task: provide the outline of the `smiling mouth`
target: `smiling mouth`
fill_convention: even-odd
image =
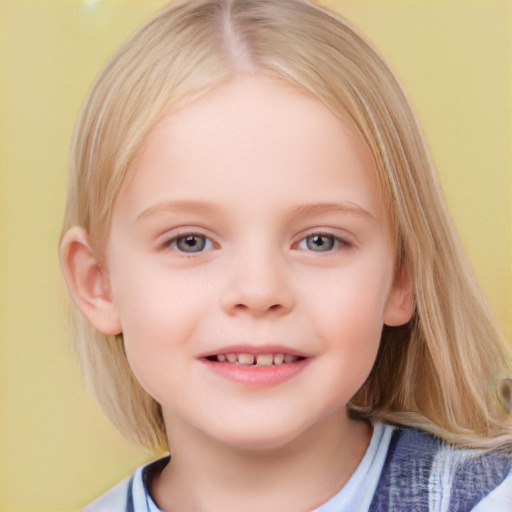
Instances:
[[[277,366],[295,363],[304,360],[305,357],[279,353],[260,354],[256,355],[248,353],[223,353],[205,357],[209,362],[229,364],[250,367],[266,367]]]
[[[200,359],[213,373],[226,380],[250,389],[264,389],[281,384],[301,374],[313,359],[309,354],[299,353],[291,349],[279,346],[254,347],[244,346],[231,346],[209,354],[204,354]]]

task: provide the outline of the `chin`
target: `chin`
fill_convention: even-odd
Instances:
[[[264,426],[260,425],[245,431],[242,427],[236,430],[232,429],[228,432],[219,433],[216,437],[218,441],[234,449],[243,451],[260,452],[269,452],[284,449],[291,446],[301,438],[303,433],[301,430],[291,428],[283,430],[282,426],[272,425]]]

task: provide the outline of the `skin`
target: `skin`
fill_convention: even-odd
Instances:
[[[365,381],[375,361],[383,325],[401,325],[409,320],[413,310],[407,281],[394,268],[394,250],[370,155],[359,139],[318,100],[276,80],[259,75],[242,75],[167,117],[154,129],[116,199],[105,262],[96,259],[84,231],[74,227],[63,240],[63,262],[73,298],[92,323],[104,333],[123,332],[127,358],[138,381],[162,406],[173,460],[151,484],[152,495],[161,508],[175,511],[244,510],[310,510],[329,499],[345,484],[365,453],[372,432],[368,425],[348,419],[346,404]],[[303,356],[307,364],[293,377],[276,384],[237,382],[213,371],[204,357],[232,350],[268,353],[268,345]]]

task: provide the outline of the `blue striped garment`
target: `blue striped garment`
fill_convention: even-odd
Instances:
[[[377,423],[368,450],[356,471],[347,484],[330,501],[311,512],[512,512],[512,450],[483,451],[458,449],[448,446],[441,441],[424,432],[413,429],[397,429]],[[149,496],[147,483],[152,474],[158,473],[170,460],[166,457],[137,470],[132,476],[119,484],[106,494],[85,508],[82,512],[162,512]]]

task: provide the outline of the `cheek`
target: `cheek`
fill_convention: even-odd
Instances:
[[[318,329],[325,345],[332,351],[342,358],[342,363],[346,370],[356,370],[359,365],[370,370],[379,347],[383,325],[382,318],[382,309],[379,300],[367,293],[363,293],[360,295],[348,294],[339,294],[339,301],[327,304],[319,318]]]
[[[375,360],[380,342],[383,325],[383,314],[390,285],[391,265],[377,261],[370,264],[340,269],[322,283],[318,282],[315,288],[308,288],[315,290],[309,297],[308,307],[312,314],[315,329],[328,353],[334,356],[332,362],[345,377],[354,380],[356,389],[362,384],[361,377],[365,380]]]
[[[335,331],[346,332],[353,331],[355,339],[359,338],[356,333],[372,332],[376,330],[380,332],[383,324],[383,315],[390,287],[392,271],[389,265],[377,263],[370,265],[339,269],[326,277],[323,281],[312,282],[307,288],[309,292],[309,307],[315,310],[318,317],[322,319],[322,324]]]
[[[143,374],[153,371],[158,372],[158,367],[169,361],[175,350],[183,346],[191,338],[204,312],[204,305],[209,301],[204,292],[204,287],[194,279],[181,279],[177,276],[154,271],[150,266],[142,267],[140,272],[132,272],[133,266],[127,264],[117,268],[113,278],[116,308],[121,321],[126,353],[130,364],[137,377],[143,380]]]
[[[187,325],[187,316],[196,309],[201,307],[201,301],[204,284],[200,279],[195,279],[193,275],[173,272],[161,265],[148,263],[147,261],[138,262],[132,257],[132,261],[127,260],[125,264],[118,265],[112,279],[114,295],[114,300],[124,331],[137,331],[144,328],[158,332],[159,328],[173,327],[175,329],[182,324]]]
[[[324,301],[324,307],[317,317],[317,332],[320,336],[325,355],[319,362],[322,366],[321,374],[326,381],[325,388],[333,390],[332,401],[333,408],[340,404],[347,404],[367,379],[375,362],[380,344],[383,325],[382,320],[382,301],[380,295],[373,290],[369,289],[351,293],[344,289],[339,289],[332,297],[332,301]]]

